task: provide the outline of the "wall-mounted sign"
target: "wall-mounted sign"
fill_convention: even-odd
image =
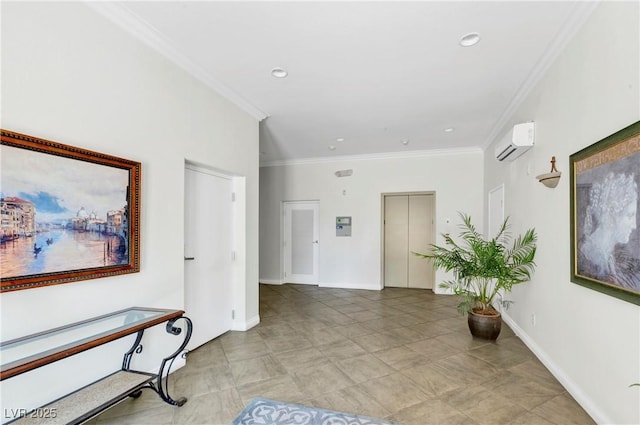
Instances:
[[[352,224],[352,220],[350,216],[344,216],[342,217],[336,217],[336,236],[346,236],[350,237],[351,235]]]

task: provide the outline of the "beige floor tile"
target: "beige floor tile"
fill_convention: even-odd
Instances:
[[[376,357],[370,354],[368,354],[336,361],[336,366],[351,379],[355,382],[360,383],[375,378],[391,374],[396,372],[395,370]]]
[[[258,325],[256,328],[256,332],[264,339],[262,340],[266,339],[283,336],[294,335],[298,332],[290,324],[286,323],[280,323],[282,324],[266,325]]]
[[[351,318],[350,314],[359,312],[366,311],[367,309],[366,305],[361,302],[355,301],[350,304],[338,306],[334,306],[335,310],[347,315]]]
[[[439,360],[433,363],[433,366],[437,368],[443,373],[448,375],[451,380],[462,383],[466,385],[470,385],[483,383],[499,373],[499,369],[489,363],[475,357],[466,352],[462,352]]]
[[[199,396],[208,393],[233,388],[236,384],[228,364],[223,365],[213,366],[207,368],[203,367],[193,369],[185,367],[172,374],[169,381],[172,396],[176,397],[183,396],[190,397]]]
[[[349,404],[353,406],[352,413],[379,418],[386,418],[391,412],[383,407],[380,403],[376,402],[364,388],[359,385],[345,388],[339,391],[338,394],[346,400]]]
[[[396,373],[365,382],[360,385],[375,401],[391,412],[395,412],[426,400],[430,398],[419,387],[414,384],[403,375],[399,373]]]
[[[531,412],[527,412],[514,418],[509,421],[506,425],[554,425],[554,424],[539,416]]]
[[[481,359],[489,362],[501,368],[511,368],[532,359],[532,355],[528,352],[522,350],[512,344],[485,344],[471,350],[470,354]]]
[[[283,375],[287,373],[286,369],[281,364],[273,355],[266,355],[268,356],[259,357],[230,363],[230,369],[237,386],[241,386],[246,384],[271,378],[279,375]]]
[[[263,342],[263,337],[258,333],[256,327],[246,332],[231,331],[224,334],[214,341],[211,341],[217,344],[220,344],[225,351],[244,346],[251,343]],[[201,346],[195,351],[198,351],[206,346]]]
[[[347,298],[333,297],[330,299],[326,299],[321,301],[326,305],[332,307],[337,307],[341,306],[352,305],[353,301]]]
[[[401,346],[408,342],[406,338],[391,332],[379,332],[381,333],[376,333],[359,336],[353,338],[353,341],[359,345],[369,353],[373,353],[378,351]]]
[[[586,425],[595,423],[577,403],[576,401],[565,392],[542,404],[533,409],[531,412],[554,424],[562,425],[576,424]]]
[[[265,341],[272,353],[276,353],[293,350],[307,348],[312,346],[311,342],[300,333],[294,333],[296,334],[278,336],[265,339]]]
[[[264,341],[261,340],[257,341],[253,341],[243,344],[234,345],[229,348],[224,348],[225,355],[229,362],[244,360],[270,354],[271,350]]]
[[[374,354],[375,356],[393,368],[398,371],[418,366],[426,363],[431,360],[423,355],[413,350],[406,345],[402,346],[389,349],[378,351]]]
[[[439,400],[429,400],[406,408],[399,411],[390,416],[389,419],[407,425],[476,425],[477,423],[471,418],[467,416],[455,408]]]
[[[550,371],[545,368],[539,360],[535,359],[531,359],[512,367],[508,368],[509,371],[517,375],[537,383],[543,385],[556,392],[561,393],[565,391],[564,387],[557,381]]]
[[[359,310],[355,312],[351,313],[346,313],[346,315],[357,322],[363,322],[381,319],[384,316],[378,312],[367,309],[365,310]]]
[[[466,386],[452,393],[448,396],[442,398],[446,403],[458,409],[463,413],[477,421],[480,424],[485,425],[506,424],[512,419],[525,413],[527,410],[508,399],[481,385],[476,386]]]
[[[189,364],[189,369],[196,369],[205,367],[207,368],[212,366],[225,365],[228,363],[227,359],[224,353],[224,350],[220,341],[216,340],[201,346],[187,353],[187,357]]]
[[[410,380],[421,389],[421,391],[431,398],[435,398],[464,386],[462,382],[452,380],[446,372],[434,366],[433,364],[427,363],[422,365],[402,370],[401,372],[406,378]]]
[[[363,354],[367,353],[361,346],[350,340],[345,341],[336,343],[337,344],[329,344],[316,347],[323,353],[323,354],[329,358],[334,359],[344,359]]]
[[[403,326],[398,319],[401,316],[398,314],[396,315],[391,315],[387,317],[382,317],[375,319],[358,322],[363,326],[370,329],[375,332],[380,332],[387,331],[403,327]]]
[[[346,337],[331,328],[324,328],[311,331],[305,333],[305,338],[310,341],[313,346],[318,346],[322,345],[335,344],[339,342],[343,342],[348,340]]]
[[[352,339],[353,338],[359,336],[370,334],[376,332],[366,327],[359,323],[349,325],[331,329],[335,332],[338,333],[346,338]]]
[[[297,320],[290,323],[289,322],[289,326],[295,330],[295,331],[304,335],[305,333],[323,329],[327,329],[326,324],[315,320]]]
[[[408,313],[413,313],[422,316],[430,310],[431,306],[421,301],[420,301],[412,303],[403,305],[401,309],[403,312]]]
[[[310,369],[329,362],[328,357],[317,348],[312,347],[299,350],[293,350],[274,354],[280,363],[287,371],[291,372],[300,369]]]
[[[423,323],[417,324],[411,327],[411,329],[417,332],[424,338],[430,338],[445,334],[451,333],[453,331],[445,326],[439,325],[437,320],[434,320]]]
[[[354,385],[354,381],[352,380],[338,368],[334,365],[330,363],[326,363],[310,369],[297,369],[291,373],[292,379],[303,392],[309,397],[314,397],[329,392],[334,392],[346,387]]]
[[[252,398],[261,397],[289,402],[298,403],[308,398],[308,395],[304,394],[294,381],[291,375],[281,375],[268,379],[243,385],[236,388],[245,405],[249,403]]]
[[[405,344],[406,347],[422,355],[426,359],[431,362],[456,354],[459,351],[449,345],[441,343],[431,338]]]
[[[453,316],[449,309],[445,308],[441,308],[437,310],[434,310],[439,317],[434,322],[443,327],[447,329],[451,332],[469,332],[467,320],[456,313]]]
[[[500,379],[495,382],[489,383],[484,386],[490,386],[493,391],[528,410],[532,410],[538,406],[549,401],[560,394],[557,388],[525,378],[513,374],[513,378],[508,382],[502,383]]]
[[[487,347],[489,352],[496,351],[495,344],[492,342],[476,338],[470,338],[468,334],[464,333],[453,332],[439,335],[434,338],[435,341],[448,345],[454,348],[458,351],[474,350]]]

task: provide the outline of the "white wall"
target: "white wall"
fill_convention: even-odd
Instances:
[[[640,424],[640,387],[628,388],[631,383],[640,381],[640,307],[570,282],[569,173],[569,156],[640,119],[640,7],[638,2],[603,2],[594,13],[515,113],[511,124],[534,119],[536,126],[536,144],[533,149],[512,163],[497,163],[493,157],[493,147],[488,148],[485,158],[485,192],[501,183],[505,183],[506,213],[514,218],[514,231],[535,225],[539,236],[536,272],[532,281],[516,288],[513,295],[515,303],[509,310],[510,320],[522,337],[598,423],[621,424]],[[563,173],[557,189],[547,189],[533,177],[550,171],[550,159],[554,154],[557,160],[557,168]],[[531,324],[533,313],[536,317],[536,325]]]
[[[437,234],[456,230],[459,210],[470,214],[482,229],[482,151],[458,151],[408,154],[404,157],[389,157],[385,159],[356,159],[264,167],[260,168],[260,281],[270,283],[283,283],[281,238],[282,230],[281,205],[283,201],[320,200],[320,285],[350,288],[381,289],[381,272],[382,194],[398,192],[435,192]],[[335,216],[352,216],[352,237],[335,237]],[[353,169],[353,176],[338,178],[333,174],[342,169]],[[443,276],[439,270],[436,275],[436,282],[440,282]],[[452,221],[448,226],[444,220],[448,218]],[[442,242],[438,235],[438,243]]]
[[[52,3],[2,2],[2,128],[142,162],[141,213],[141,273],[1,294],[2,341],[132,306],[183,308],[183,232],[184,164],[186,158],[240,177],[245,185],[246,226],[243,233],[245,268],[246,281],[235,287],[234,309],[240,321],[255,323],[258,313],[258,122],[81,2]],[[117,368],[127,343],[86,354],[2,382],[2,408],[25,408],[32,407]],[[137,363],[142,370],[157,368],[162,357],[176,349],[175,337],[168,338],[162,329],[147,334],[143,360]],[[45,384],[37,383],[40,378],[48,380]]]

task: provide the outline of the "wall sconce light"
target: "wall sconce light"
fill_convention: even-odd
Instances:
[[[561,174],[556,168],[555,163],[556,161],[555,156],[552,156],[551,163],[551,172],[547,173],[536,176],[537,179],[548,188],[555,188],[560,180]]]

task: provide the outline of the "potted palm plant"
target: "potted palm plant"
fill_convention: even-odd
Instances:
[[[462,221],[459,237],[461,241],[457,243],[449,234],[443,234],[445,246],[431,245],[431,253],[425,254],[415,253],[422,257],[433,261],[434,267],[448,271],[453,271],[454,279],[440,283],[438,287],[450,290],[462,298],[457,310],[462,314],[468,314],[468,324],[472,335],[480,338],[494,340],[498,337],[501,327],[501,314],[496,308],[497,304],[507,309],[510,302],[503,296],[512,290],[513,285],[529,281],[535,268],[535,258],[537,236],[533,227],[512,241],[509,231],[509,217],[505,219],[496,235],[490,239],[485,239],[476,229],[468,215],[460,213]]]

